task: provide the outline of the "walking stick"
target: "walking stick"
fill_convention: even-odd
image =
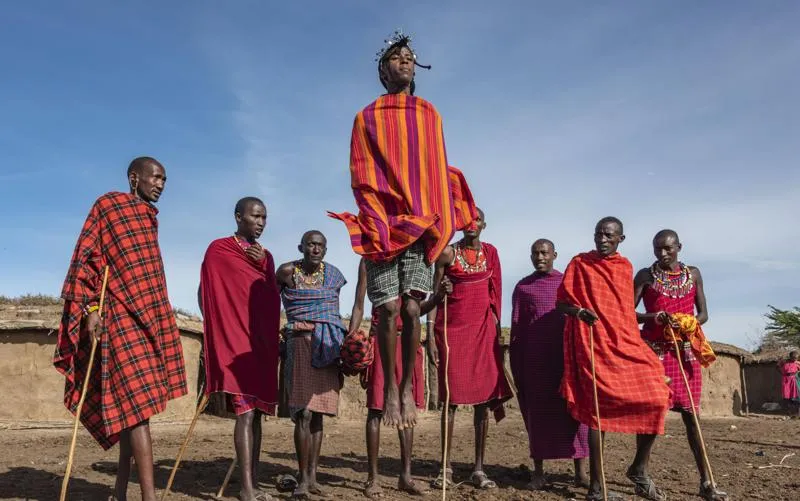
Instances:
[[[234,456],[233,460],[227,471],[222,485],[217,493],[216,497],[220,499],[222,498],[225,489],[230,479],[237,464],[237,458],[238,457]]]
[[[444,381],[445,390],[446,394],[445,399],[445,405],[443,410],[444,414],[444,428],[443,451],[443,464],[442,501],[446,500],[447,475],[448,453],[448,435],[450,391],[448,370],[449,368],[449,347],[447,333],[447,325],[448,321],[447,317],[448,311],[447,306],[449,297],[445,294],[443,306],[443,339],[445,350]]]
[[[705,443],[697,415],[697,411],[687,376],[684,369],[681,356],[680,349],[677,338],[671,324],[672,320],[671,317],[667,324],[666,329],[670,336],[671,336],[680,371],[686,388],[692,410],[692,415],[700,440],[701,452],[703,460],[706,466],[712,487],[716,488],[711,466],[708,457]]]
[[[599,440],[599,460],[600,472],[603,496],[603,501],[608,501],[606,481],[604,469],[604,448],[599,405],[599,401],[595,368],[594,343],[593,325],[589,324],[590,344],[592,380],[595,412],[597,419],[597,424]]]
[[[172,469],[165,489],[161,497],[161,501],[164,501],[168,495],[181,460],[192,434],[198,418],[208,404],[209,400],[209,395],[205,394],[197,407],[185,439],[180,449]]]
[[[60,501],[64,501],[66,497],[71,470],[73,462],[76,443],[78,429],[80,421],[80,415],[85,399],[89,385],[91,372],[98,342],[94,333],[90,333],[91,339],[91,347],[88,365],[86,369],[86,374],[84,378],[83,386],[75,414],[72,438],[69,450],[68,458],[65,475],[62,484],[60,496]],[[108,265],[105,265],[100,295],[98,310],[98,315],[102,319],[103,313],[103,309],[109,269]]]

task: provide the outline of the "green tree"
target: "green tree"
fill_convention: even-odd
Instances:
[[[770,311],[764,315],[769,320],[765,328],[767,336],[791,346],[800,346],[800,307],[795,307],[789,310],[781,310],[769,304]]]

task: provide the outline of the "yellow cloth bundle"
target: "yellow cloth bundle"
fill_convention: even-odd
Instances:
[[[701,326],[694,315],[682,313],[675,313],[670,315],[670,322],[665,327],[665,338],[671,342],[673,341],[673,335],[679,342],[684,341],[689,343],[695,356],[703,367],[708,367],[716,360],[716,356],[710,344],[707,340]]]

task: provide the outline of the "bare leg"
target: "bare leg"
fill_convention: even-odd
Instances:
[[[727,494],[719,490],[711,482],[711,476],[702,455],[701,440],[699,432],[691,413],[687,411],[681,411],[681,415],[686,429],[688,441],[700,475],[700,484],[702,490],[707,484],[708,495],[705,499],[719,500],[723,500],[727,499]]]
[[[257,487],[258,483],[258,473],[262,443],[262,419],[263,413],[255,409],[252,428],[253,432],[253,443],[252,466],[252,475],[254,487]]]
[[[399,313],[397,305],[393,300],[379,307],[379,321],[378,325],[379,351],[384,374],[394,374],[396,364],[395,358],[397,337],[396,328],[396,318]],[[384,387],[384,404],[383,423],[388,426],[396,427],[401,425],[401,414],[400,391],[394,377],[386,377]]]
[[[378,481],[378,464],[380,441],[380,423],[382,416],[382,411],[375,409],[369,409],[366,424],[366,437],[368,460],[368,477],[365,489],[365,496],[372,497],[379,495],[382,491]]]
[[[636,438],[636,454],[632,464],[628,471],[633,474],[639,476],[647,476],[647,471],[651,452],[656,440],[657,435],[653,434],[638,434]]]
[[[149,427],[149,421],[145,421],[129,428],[130,443],[133,456],[136,464],[138,479],[140,484],[142,501],[156,501],[156,496],[154,484],[152,442]]]
[[[575,473],[574,480],[575,485],[579,487],[589,487],[589,479],[586,472],[587,470],[586,464],[588,460],[585,458],[579,458],[573,460]]]
[[[253,483],[253,451],[254,447],[253,426],[255,411],[251,411],[237,416],[234,431],[234,443],[239,466],[241,485],[239,499],[243,501],[250,501],[254,499],[256,495]]]
[[[316,495],[324,495],[324,494],[317,481],[316,477],[320,454],[323,435],[323,415],[319,413],[312,413],[310,426],[311,438],[311,453],[308,468],[307,476],[308,480],[309,492]]]
[[[298,483],[291,497],[297,497],[304,498],[308,496],[309,490],[308,472],[311,453],[312,453],[311,432],[310,428],[312,416],[311,412],[307,410],[296,412],[295,419],[294,441],[298,460],[299,478],[297,479]]]
[[[589,430],[590,468],[589,494],[602,494],[601,467],[601,456],[602,450],[601,441],[604,438],[598,430],[590,428]]]
[[[488,405],[484,404],[474,406],[474,423],[475,445],[475,458],[474,471],[483,471],[486,443],[488,433],[489,415]]]
[[[401,427],[406,428],[415,426],[417,418],[416,405],[413,393],[413,376],[415,368],[417,351],[420,343],[421,327],[419,318],[420,314],[420,301],[416,298],[406,294],[403,298],[401,311],[403,327],[402,338],[402,349],[403,373],[399,389],[401,401]],[[394,374],[385,366],[385,374]]]
[[[413,428],[407,428],[402,430],[398,430],[400,445],[402,469],[398,482],[398,489],[409,494],[416,495],[421,495],[426,492],[415,483],[411,475],[411,460],[413,452]]]
[[[544,489],[546,483],[544,471],[543,466],[543,460],[534,459],[534,470],[531,476],[531,479],[527,486],[528,489],[533,490],[540,490]]]
[[[666,500],[666,495],[658,489],[648,473],[648,468],[651,452],[656,440],[657,435],[653,434],[638,434],[636,438],[637,449],[635,457],[626,474],[626,475],[635,485],[635,494],[646,499],[657,500]]]
[[[115,496],[118,501],[127,501],[127,490],[131,469],[131,460],[133,456],[130,439],[130,430],[123,430],[120,436],[120,445],[118,469],[115,486]]]

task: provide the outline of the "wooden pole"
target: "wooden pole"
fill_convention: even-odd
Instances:
[[[740,367],[742,383],[744,408],[745,416],[749,416],[749,403],[747,386],[746,375],[746,370],[744,362],[744,357],[740,357]]]
[[[712,469],[708,457],[705,443],[697,414],[697,409],[695,405],[691,389],[683,365],[680,349],[677,338],[671,325],[668,322],[666,329],[669,333],[672,339],[676,356],[678,360],[679,367],[687,392],[689,398],[692,411],[692,417],[697,428],[700,441],[702,457],[707,469],[709,477],[712,487],[716,488],[716,484],[714,480]]]
[[[200,415],[208,404],[209,399],[209,395],[205,394],[197,408],[192,420],[185,439],[180,449],[172,469],[166,486],[161,497],[161,501],[165,500],[169,494],[176,473],[197,421]]]
[[[234,458],[226,473],[223,483],[216,495],[216,498],[221,499],[223,495],[224,491],[228,484],[235,468],[237,464],[237,458],[235,455]]]
[[[595,409],[595,413],[597,420],[597,424],[599,439],[599,460],[600,472],[603,496],[603,501],[608,501],[607,488],[604,467],[604,446],[601,425],[601,421],[599,405],[599,400],[595,368],[594,339],[593,326],[589,323],[591,368]]]
[[[442,501],[446,501],[446,489],[448,480],[447,476],[448,452],[448,434],[449,414],[450,394],[448,370],[449,370],[449,347],[447,334],[448,314],[448,298],[445,294],[443,305],[443,342],[445,349],[444,371],[445,401],[443,412],[444,423],[443,428],[444,432],[443,445],[443,450],[442,473],[443,477],[442,488]]]
[[[91,372],[98,342],[95,333],[89,333],[91,337],[91,347],[89,359],[78,404],[76,409],[72,437],[68,455],[68,459],[64,478],[63,478],[60,496],[60,501],[65,501],[68,488],[69,479],[73,463],[78,429],[80,422],[80,415],[85,399],[89,385]],[[109,270],[109,266],[105,265],[100,295],[98,310],[98,315],[102,320],[104,302]],[[103,326],[98,326],[99,330]]]

